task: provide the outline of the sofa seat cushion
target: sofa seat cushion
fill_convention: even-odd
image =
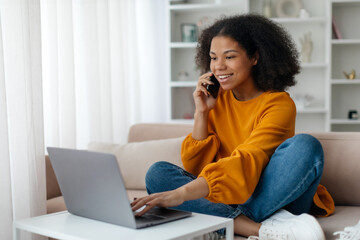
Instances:
[[[356,206],[337,206],[336,205],[334,214],[329,217],[323,217],[317,218],[325,233],[326,237],[327,240],[331,240],[339,238],[339,236],[334,236],[333,233],[337,231],[343,231],[345,227],[349,226],[353,226],[357,224],[360,219],[360,207]]]
[[[57,196],[59,197],[52,198],[48,200],[47,201],[47,212],[48,214],[58,212],[67,210],[66,206],[65,205],[64,198],[61,196]]]

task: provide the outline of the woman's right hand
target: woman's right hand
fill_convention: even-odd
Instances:
[[[210,190],[206,179],[202,177],[198,177],[198,178],[174,190],[156,193],[154,193],[144,197],[136,199],[131,203],[132,211],[136,212],[136,216],[140,216],[147,212],[156,206],[161,207],[175,207],[182,204],[186,201],[199,199],[208,196]]]
[[[211,85],[214,83],[210,81],[210,77],[214,74],[210,72],[206,73],[201,76],[200,76],[198,81],[197,86],[193,94],[193,96],[195,104],[195,112],[201,113],[205,113],[210,111],[215,105],[217,99],[216,99],[210,95],[206,89],[207,85]],[[221,90],[221,86],[219,89],[219,94]]]

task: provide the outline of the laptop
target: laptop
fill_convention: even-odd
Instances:
[[[47,150],[66,205],[69,213],[83,217],[101,221],[126,227],[136,229],[147,227],[191,216],[191,212],[188,212],[165,208],[155,208],[140,217],[136,217],[131,208],[127,193],[124,184],[116,157],[112,154],[80,150],[48,147]]]

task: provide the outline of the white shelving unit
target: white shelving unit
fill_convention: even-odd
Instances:
[[[357,25],[360,21],[360,1],[356,0],[331,0],[331,14],[342,37],[341,39],[337,39],[333,34],[331,41],[331,87],[331,131],[360,131],[360,120],[354,119],[348,119],[348,114],[350,110],[356,110],[360,115],[360,81],[359,77],[360,71],[360,31]],[[354,69],[358,75],[353,80],[347,79],[343,71],[349,73]]]
[[[301,96],[309,95],[313,98],[306,107],[297,107],[296,132],[309,131],[329,131],[330,127],[330,103],[329,99],[330,93],[329,83],[330,69],[330,44],[328,40],[331,36],[330,12],[328,0],[319,0],[315,1],[309,0],[302,0],[303,7],[309,14],[309,18],[301,18],[297,17],[291,18],[285,18],[271,17],[272,20],[282,25],[291,35],[296,45],[299,52],[301,52],[301,44],[300,40],[305,34],[310,33],[313,44],[313,48],[310,62],[306,63],[301,63],[301,72],[296,76],[297,84],[288,90],[294,101]],[[250,12],[262,13],[262,0],[252,0],[250,3]],[[271,15],[276,17],[275,8],[277,1],[271,0],[271,4],[272,8]]]
[[[196,67],[195,58],[197,42],[182,42],[181,31],[181,26],[185,23],[196,24],[201,23],[206,26],[212,24],[214,20],[219,18],[223,15],[244,13],[248,12],[248,1],[228,0],[188,0],[184,3],[168,0],[168,27],[169,31],[168,38],[168,69],[170,96],[169,113],[169,120],[173,122],[191,122],[194,114],[194,105],[192,95],[195,88],[200,71]],[[181,73],[186,73],[185,77],[180,78]]]
[[[356,110],[360,113],[360,80],[357,76],[355,80],[347,80],[342,72],[345,71],[350,72],[353,68],[360,76],[360,30],[354,26],[360,21],[360,0],[302,0],[302,5],[310,14],[310,18],[285,18],[271,17],[272,20],[282,25],[291,35],[300,53],[301,51],[300,39],[310,32],[313,45],[311,61],[307,63],[301,63],[301,73],[296,76],[297,85],[289,89],[290,95],[295,99],[300,95],[308,95],[314,99],[304,108],[298,108],[296,131],[360,131],[360,120],[347,120],[348,110]],[[170,95],[169,108],[169,120],[176,122],[191,122],[194,110],[192,95],[200,72],[196,67],[194,58],[196,50],[197,42],[181,42],[181,24],[205,22],[208,26],[216,19],[223,15],[239,14],[248,12],[261,13],[263,0],[188,0],[184,3],[168,0],[168,27],[169,31],[168,38],[168,70]],[[332,17],[334,18],[344,39],[333,39],[332,34]],[[276,0],[271,0],[272,10],[272,16],[276,16],[275,11]],[[187,76],[179,76],[186,71]]]

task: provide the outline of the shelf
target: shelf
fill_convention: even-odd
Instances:
[[[196,87],[197,83],[196,81],[171,81],[170,85],[172,86],[170,87]]]
[[[352,80],[348,79],[332,79],[331,82],[331,84],[336,85],[344,84],[342,85],[351,84],[349,85],[354,84],[360,84],[360,79],[356,79]]]
[[[331,119],[331,124],[360,124],[360,120],[343,119],[342,119]]]
[[[172,118],[171,123],[184,124],[192,124],[194,123],[194,119],[173,119]]]
[[[338,7],[358,7],[360,6],[360,2],[357,0],[345,0],[347,1],[341,0],[332,0],[333,6]]]
[[[197,46],[197,42],[171,42],[170,45],[171,48],[196,48]]]
[[[350,39],[331,39],[331,19],[333,0],[304,0],[304,6],[312,16],[308,18],[279,18],[275,17],[270,19],[288,30],[289,35],[294,39],[294,43],[300,51],[301,46],[299,41],[307,31],[312,31],[313,51],[313,61],[309,63],[300,63],[301,71],[296,77],[299,83],[294,88],[296,92],[317,96],[317,101],[306,108],[297,110],[297,130],[306,130],[327,131],[331,129],[331,112],[335,112],[334,116],[347,116],[335,111],[330,98],[340,91],[356,91],[360,85],[356,79],[345,83],[345,77],[342,73],[343,66],[353,66],[347,62],[342,65],[336,62],[331,58],[333,53],[348,51],[344,56],[359,54],[356,43],[360,45],[360,36],[357,35],[358,30],[350,30],[357,34],[348,34],[345,30],[343,36]],[[170,59],[170,72],[168,81],[170,89],[169,113],[171,122],[180,123],[193,123],[192,119],[182,119],[190,115],[194,110],[193,100],[190,95],[197,85],[199,72],[194,63],[198,42],[181,42],[181,23],[196,23],[201,19],[208,17],[210,22],[220,18],[224,15],[231,15],[243,13],[257,13],[262,12],[262,0],[190,0],[167,6],[170,23],[168,27],[170,39],[166,46]],[[343,21],[343,13],[341,8],[340,11],[336,10],[338,26],[347,30],[348,24],[343,27],[343,22],[347,23],[349,20]],[[177,77],[182,70],[188,72],[188,78]],[[345,1],[335,1],[338,7],[360,4],[341,4]],[[360,59],[353,57],[349,61],[356,63]],[[332,85],[336,84],[352,84],[359,84],[354,86],[350,85]],[[333,125],[337,127],[348,127],[345,125]],[[334,64],[340,68],[334,70]],[[356,8],[354,13],[360,12]],[[277,0],[271,0],[272,4]],[[358,102],[357,98],[352,102]],[[350,13],[352,19],[354,14]],[[355,20],[350,20],[351,24]]]
[[[299,23],[303,24],[304,23],[314,23],[325,24],[327,21],[328,20],[324,17],[312,17],[308,18],[272,18],[270,19],[276,22],[284,24],[289,23]]]
[[[304,108],[306,109],[301,109],[297,110],[297,113],[301,113],[299,114],[306,113],[312,113],[321,114],[329,112],[326,109],[322,108]]]
[[[220,3],[216,4],[184,4],[170,5],[168,10],[180,12],[185,11],[187,12],[192,11],[200,11],[198,10],[205,11],[214,10],[225,9],[236,8],[240,8],[238,3],[229,3],[225,4]]]
[[[328,64],[326,63],[301,63],[301,68],[305,68],[303,69],[310,68],[324,68],[328,67]]]
[[[360,44],[360,39],[332,39],[331,42],[334,45],[348,45],[352,44],[353,45]]]

